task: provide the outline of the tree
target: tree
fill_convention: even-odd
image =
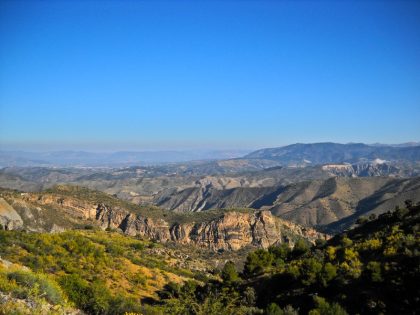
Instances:
[[[356,220],[356,224],[361,225],[362,225],[368,222],[370,220],[365,216],[361,216]]]
[[[343,234],[341,239],[340,242],[343,248],[344,247],[350,247],[353,243],[353,241],[349,238],[348,238],[346,234]]]
[[[353,249],[349,248],[345,248],[343,252],[342,252],[344,261],[340,264],[340,273],[346,277],[354,278],[358,278],[360,275],[362,271],[362,264],[359,258],[359,256],[358,252]]]
[[[315,240],[315,244],[317,248],[322,248],[326,246],[327,242],[325,239],[322,239],[320,238]]]
[[[371,261],[367,264],[366,271],[369,277],[372,282],[379,282],[383,281],[381,273],[381,265],[379,262],[373,261]]]
[[[333,246],[328,246],[325,251],[326,257],[328,260],[333,261],[336,259],[337,248]]]
[[[224,282],[228,283],[232,283],[237,281],[239,278],[238,272],[237,272],[235,264],[231,261],[228,261],[224,266],[221,273],[221,276]]]
[[[282,267],[290,255],[291,251],[290,247],[285,243],[282,244],[277,246],[272,246],[268,248],[269,253],[273,256],[273,265],[277,267]]]
[[[265,314],[270,315],[298,315],[298,313],[291,305],[287,305],[285,308],[281,309],[277,304],[273,303],[272,303],[266,308],[265,313]]]
[[[404,201],[406,208],[408,209],[412,208],[413,204],[413,201],[409,199],[408,199]]]
[[[327,287],[329,282],[334,279],[337,275],[337,268],[333,265],[331,263],[327,262],[323,267],[322,270],[319,275],[320,281],[322,285],[322,286]]]
[[[377,217],[378,216],[374,213],[373,213],[369,215],[369,220],[371,220],[371,221],[376,219]]]
[[[272,303],[266,308],[265,313],[267,315],[283,315],[283,311],[282,310],[277,304],[273,303]]]
[[[309,258],[304,260],[301,266],[301,277],[302,284],[307,285],[307,286],[315,283],[318,278],[320,273],[322,269],[322,264],[314,258]]]
[[[158,292],[159,297],[162,299],[166,299],[177,298],[179,295],[181,288],[181,286],[177,283],[171,281],[164,286],[162,290]]]
[[[287,305],[286,307],[282,309],[283,313],[283,315],[299,315],[298,311],[294,309],[291,305]]]
[[[254,306],[257,298],[256,292],[254,288],[249,286],[248,286],[243,293],[244,298],[243,299],[243,304],[247,305],[248,306]]]
[[[409,212],[408,207],[406,208],[399,208],[395,210],[395,214],[398,219],[402,220],[408,213]]]
[[[260,249],[248,254],[245,264],[244,269],[244,271],[245,275],[250,276],[254,275],[258,275],[264,272],[264,268],[269,266],[271,265],[273,260],[273,256],[267,251],[262,249]]]
[[[309,251],[310,248],[308,244],[305,240],[301,238],[294,245],[292,253],[294,257],[300,256],[304,254]]]
[[[314,297],[314,303],[315,301],[316,308],[311,310],[308,314],[309,315],[348,315],[348,314],[339,304],[335,303],[331,304],[327,302],[324,298],[317,296]]]
[[[288,257],[291,251],[290,247],[285,243],[281,243],[283,244],[275,246],[271,246],[268,248],[269,254],[270,252],[273,256],[275,260],[279,258],[283,260],[286,260]]]

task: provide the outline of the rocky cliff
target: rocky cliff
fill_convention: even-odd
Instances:
[[[198,222],[178,223],[170,224],[162,219],[153,219],[129,213],[124,213],[110,209],[103,205],[99,205],[97,216],[101,226],[104,228],[119,228],[127,234],[134,236],[141,236],[165,242],[170,241],[183,244],[192,244],[214,250],[238,250],[247,246],[253,246],[266,248],[271,245],[286,242],[292,245],[297,237],[303,237],[313,242],[318,238],[326,237],[312,229],[306,229],[302,227],[282,220],[275,217],[268,211],[260,211],[247,213],[231,211],[223,214],[219,217],[205,222]]]
[[[125,207],[124,204],[116,204],[116,199],[111,202],[94,202],[89,200],[49,193],[30,193],[6,197],[12,205],[17,206],[17,211],[21,213],[26,228],[40,230],[40,224],[45,229],[56,230],[89,223],[98,226],[103,229],[118,229],[127,235],[143,237],[162,242],[173,242],[183,244],[189,244],[216,251],[225,250],[237,250],[249,246],[266,248],[271,245],[285,242],[293,245],[296,239],[304,238],[311,242],[319,238],[325,238],[324,234],[319,233],[313,229],[304,227],[285,221],[274,216],[268,211],[261,211],[243,210],[212,213],[203,218],[201,214],[178,215],[177,220],[172,217],[165,218],[166,212],[162,210],[162,215],[156,215],[152,210],[150,216],[141,211],[134,211]],[[42,212],[48,212],[49,218],[42,216]],[[28,215],[33,218],[28,221]]]

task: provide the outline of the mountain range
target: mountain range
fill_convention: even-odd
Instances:
[[[227,159],[239,157],[251,151],[249,150],[231,149],[233,150],[194,150],[138,151],[99,152],[75,151],[68,150],[64,151],[5,151],[7,150],[0,151],[0,167],[13,166],[20,166],[25,167],[32,166],[47,166],[52,167],[56,166],[91,167],[119,167],[133,165],[144,165],[170,163],[176,163],[197,160],[204,160]]]
[[[28,192],[41,192],[58,184],[70,184],[104,192],[125,201],[144,206],[156,206],[169,212],[186,213],[204,212],[216,209],[249,208],[261,211],[269,211],[276,216],[304,226],[315,227],[329,233],[334,233],[348,228],[354,224],[361,215],[379,214],[404,202],[405,198],[416,202],[420,201],[420,164],[417,158],[419,146],[370,146],[362,144],[346,144],[321,143],[306,145],[298,144],[280,148],[260,150],[249,154],[243,158],[225,160],[188,162],[149,166],[134,166],[118,168],[62,167],[8,167],[0,170],[0,187]]]
[[[141,314],[225,314],[254,314],[347,314],[345,310],[362,314],[402,313],[415,314],[418,276],[418,246],[416,238],[420,199],[420,147],[415,145],[378,145],[318,143],[259,150],[239,157],[147,164],[144,154],[119,154],[87,157],[81,152],[62,158],[60,154],[35,162],[30,155],[20,160],[9,155],[0,173],[0,298],[0,313],[8,314],[19,308],[25,314],[39,313],[88,314],[122,314],[128,311]],[[375,290],[380,282],[384,290]],[[405,297],[399,306],[399,294]],[[171,159],[170,154],[160,160]]]
[[[243,158],[250,159],[263,159],[274,160],[286,165],[295,165],[310,164],[314,165],[330,163],[356,163],[362,161],[377,160],[375,159],[386,160],[394,160],[417,161],[420,159],[420,146],[390,146],[368,145],[361,143],[340,144],[336,143],[316,143],[312,144],[295,144],[283,147],[263,149],[248,154]]]
[[[198,164],[206,164],[205,162],[211,160],[225,160],[226,166],[235,164],[235,158],[240,163],[244,164],[248,163],[258,168],[259,163],[261,168],[278,165],[298,166],[311,164],[316,165],[330,163],[353,163],[378,159],[389,160],[419,161],[420,156],[420,143],[413,142],[395,145],[378,144],[370,145],[359,143],[340,144],[327,142],[325,143],[301,144],[299,143],[281,147],[263,149],[251,152],[243,149],[219,150],[195,150],[173,151],[131,151],[109,152],[61,151],[42,152],[8,151],[4,150],[0,151],[0,167],[17,166],[45,166],[52,167],[56,166],[91,167],[117,167],[137,165],[147,165],[196,161],[202,161]],[[254,160],[261,160],[260,163]]]

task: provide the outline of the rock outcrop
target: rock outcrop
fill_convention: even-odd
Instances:
[[[395,166],[388,164],[381,160],[377,159],[376,161],[370,162],[351,164],[328,164],[322,166],[322,170],[329,172],[331,175],[345,177],[370,177],[385,176],[404,177],[405,174]]]
[[[180,214],[180,218],[188,218],[188,220],[165,220],[165,210],[162,215],[139,213],[118,205],[111,205],[104,203],[95,203],[87,200],[47,193],[35,194],[30,193],[19,196],[19,200],[26,202],[28,208],[30,204],[35,208],[38,214],[44,210],[54,208],[58,219],[50,222],[47,231],[52,231],[51,225],[55,231],[60,230],[59,220],[67,219],[75,224],[94,224],[103,229],[118,229],[127,235],[142,237],[162,242],[173,242],[183,244],[188,244],[217,251],[226,250],[237,250],[249,246],[266,248],[271,245],[285,242],[291,245],[299,238],[304,238],[311,242],[319,238],[325,238],[324,234],[319,233],[313,229],[307,228],[285,221],[274,216],[269,211],[259,210],[228,211],[220,212],[212,216],[204,218],[193,214],[188,215]],[[37,227],[31,228],[38,231]]]
[[[276,218],[268,211],[244,212],[230,211],[223,213],[220,217],[204,222],[175,223],[171,224],[160,218],[150,218],[134,214],[121,209],[115,209],[100,203],[97,208],[96,220],[103,229],[110,228],[119,229],[128,235],[145,237],[163,242],[171,241],[183,244],[191,244],[214,250],[238,250],[247,246],[266,248],[271,245],[286,242],[292,245],[297,237],[303,237],[312,242],[319,238],[325,238],[324,234],[319,233],[313,229],[307,228]]]
[[[3,198],[0,198],[0,223],[3,228],[7,230],[11,230],[19,228],[23,226],[23,222],[21,217],[20,216],[15,210],[15,209],[8,204]]]

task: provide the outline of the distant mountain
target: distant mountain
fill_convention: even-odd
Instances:
[[[115,167],[139,165],[147,165],[167,163],[175,163],[202,160],[209,160],[230,159],[240,157],[249,152],[250,150],[183,150],[178,151],[132,151],[110,152],[61,151],[32,152],[18,151],[0,151],[0,167],[21,166],[19,167],[38,166],[56,166],[61,167],[65,166],[92,167]]]
[[[136,164],[137,158],[147,158],[144,152],[130,152],[110,153],[103,157],[93,153],[75,152],[45,153],[41,156],[35,156],[38,160],[47,159],[52,163],[76,163],[77,167],[9,167],[0,169],[0,187],[30,191],[40,191],[56,184],[67,183],[101,191],[133,203],[148,206],[154,205],[175,212],[200,212],[213,209],[244,207],[268,210],[282,218],[304,225],[321,226],[329,231],[340,231],[349,227],[361,215],[372,212],[380,212],[395,205],[389,199],[400,203],[407,199],[420,202],[420,146],[377,146],[362,144],[317,143],[313,144],[296,144],[284,147],[260,150],[249,154],[244,158],[166,163],[151,166],[97,167],[103,163],[121,163]],[[81,167],[83,161],[96,167]],[[60,161],[62,155],[68,158]],[[149,152],[152,159],[154,153]]]
[[[315,143],[313,144],[296,144],[275,148],[270,148],[258,150],[249,154],[244,157],[246,159],[259,159],[274,160],[285,165],[294,165],[298,166],[311,165],[315,165],[331,163],[356,163],[362,161],[371,161],[377,159],[394,161],[398,160],[407,161],[420,161],[420,146],[388,146],[368,145],[361,143],[342,144],[334,143]]]
[[[264,169],[269,167],[284,166],[298,166],[317,165],[333,163],[356,163],[376,160],[397,161],[420,161],[420,144],[416,142],[389,145],[381,144],[375,144],[369,145],[361,143],[340,144],[332,143],[294,144],[282,147],[262,149],[250,153],[250,150],[235,149],[229,150],[200,150],[144,151],[96,152],[74,151],[27,152],[23,151],[0,151],[0,167],[32,167],[36,166],[51,167],[117,167],[180,164],[187,172],[206,175],[228,173]]]
[[[158,196],[170,196],[188,188],[195,188],[200,191],[210,184],[213,189],[224,190],[235,188],[268,188],[303,181],[325,179],[332,177],[376,177],[381,176],[397,178],[406,178],[420,176],[420,162],[392,162],[392,163],[377,161],[352,164],[327,164],[318,166],[296,167],[271,166],[279,164],[276,162],[270,163],[270,160],[248,159],[227,160],[206,162],[194,162],[153,166],[142,166],[118,168],[32,167],[11,167],[0,169],[0,187],[30,191],[39,191],[60,183],[70,183],[87,187],[116,195],[120,198],[137,203],[147,202]],[[186,207],[194,212],[195,207]]]
[[[385,144],[379,143],[369,144],[372,146],[383,146],[400,147],[405,147],[420,146],[420,142],[404,142],[406,143],[394,144]]]

